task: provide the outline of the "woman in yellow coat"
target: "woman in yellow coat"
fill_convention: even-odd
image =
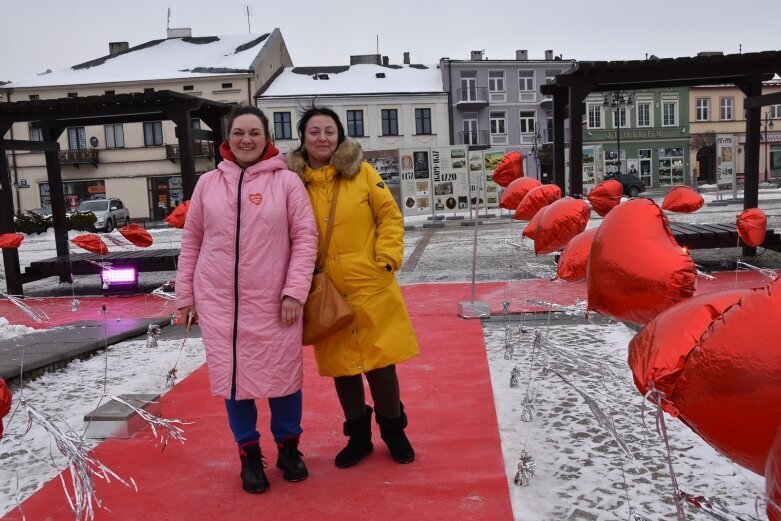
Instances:
[[[333,377],[337,394],[345,416],[343,431],[350,441],[335,457],[336,466],[342,468],[353,466],[374,449],[371,440],[371,417],[373,409],[366,404],[362,374],[368,382],[381,435],[395,461],[408,464],[414,460],[415,453],[405,433],[407,418],[401,401],[395,365],[418,355],[418,344],[394,273],[401,267],[403,256],[403,218],[391,192],[371,165],[363,161],[360,146],[345,136],[344,128],[336,113],[327,108],[313,107],[303,114],[297,127],[301,146],[288,154],[288,168],[301,176],[306,185],[316,219],[322,248],[329,215],[335,177],[341,176],[332,233],[325,261],[325,271],[356,313],[352,324],[313,346],[320,375]]]

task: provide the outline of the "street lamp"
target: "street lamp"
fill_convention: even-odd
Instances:
[[[769,182],[768,167],[770,159],[770,148],[768,140],[768,130],[773,128],[773,120],[772,122],[770,111],[766,111],[762,129],[764,133],[764,142],[766,150],[765,160],[765,182]]]
[[[541,137],[539,130],[539,123],[535,121],[535,130],[533,138],[532,150],[531,153],[534,158],[535,164],[535,178],[540,181],[540,174],[539,170],[540,168],[539,151],[537,145],[538,141]]]
[[[612,109],[612,110],[615,115],[614,122],[616,123],[617,147],[617,162],[618,174],[621,174],[621,152],[620,141],[621,119],[622,112],[624,111],[625,107],[630,107],[634,104],[631,93],[620,91],[617,91],[603,95],[603,107]]]

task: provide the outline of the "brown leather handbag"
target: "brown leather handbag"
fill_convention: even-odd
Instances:
[[[354,319],[354,313],[349,305],[343,298],[324,270],[324,263],[332,233],[337,199],[341,176],[338,176],[335,181],[330,210],[323,247],[317,257],[315,269],[309,294],[304,306],[303,319],[303,344],[310,345],[317,343],[347,326]]]

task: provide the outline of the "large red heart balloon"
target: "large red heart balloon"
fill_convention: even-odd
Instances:
[[[153,240],[148,231],[141,226],[135,223],[131,223],[119,229],[119,232],[129,241],[135,245],[141,247],[148,247],[153,244]]]
[[[597,185],[588,193],[587,197],[593,208],[596,213],[603,217],[614,207],[619,204],[623,195],[623,185],[618,181],[614,179],[610,179],[602,182]]]
[[[767,512],[769,521],[781,521],[781,426],[780,426],[768,455],[764,474],[766,482],[766,488]]]
[[[765,238],[767,226],[767,219],[765,214],[760,208],[750,208],[745,210],[737,216],[736,226],[738,234],[741,240],[749,246],[756,247],[762,244]]]
[[[574,237],[580,233],[586,228],[590,215],[591,209],[583,200],[570,197],[565,197],[554,202],[545,208],[545,212],[540,218],[534,240],[535,254],[542,254],[551,253],[562,248]]]
[[[539,209],[561,198],[562,194],[561,189],[556,185],[549,184],[537,186],[529,191],[520,203],[513,218],[516,220],[525,220],[530,221]]]
[[[677,186],[670,190],[665,196],[662,204],[662,208],[669,211],[681,213],[690,213],[700,209],[704,204],[704,200],[701,194],[698,193],[688,186]]]
[[[184,228],[187,213],[189,209],[190,202],[191,201],[187,200],[178,205],[169,215],[163,219],[170,225],[176,228]]]
[[[662,311],[683,300],[690,298],[695,292],[696,269],[692,260],[676,243],[669,229],[668,220],[661,209],[650,199],[636,198],[617,206],[606,215],[595,236],[590,255],[587,278],[588,308],[619,320],[645,324]]]
[[[10,412],[12,401],[12,395],[4,379],[0,378],[0,440],[3,436],[3,426],[2,419]]]
[[[696,296],[678,303],[661,313],[641,329],[629,343],[628,364],[632,371],[635,385],[643,396],[652,388],[666,395],[671,393],[689,355],[712,323],[728,308],[738,302],[743,295],[747,293],[748,289],[731,289]],[[668,407],[669,402],[663,398],[663,406],[670,412],[675,412],[674,406]]]
[[[522,233],[522,235],[532,240],[535,240],[540,220],[542,216],[548,207],[547,206],[540,209],[534,216],[531,220],[525,227]]]
[[[108,253],[108,249],[105,243],[95,234],[87,234],[75,237],[71,241],[71,242],[84,249],[98,255],[105,255]]]
[[[24,239],[24,235],[17,233],[7,233],[0,235],[0,248],[18,248],[21,244]]]
[[[781,279],[777,279],[770,286],[748,290],[738,303],[728,308],[711,326],[688,356],[674,387],[667,398],[679,411],[679,417],[712,446],[735,462],[761,475],[765,470],[766,459],[781,422],[781,338],[778,334],[778,326],[781,322]]]
[[[494,182],[503,187],[507,187],[512,181],[521,177],[524,175],[523,162],[523,155],[517,151],[511,151],[504,155],[494,172],[492,178]]]
[[[499,203],[500,208],[511,210],[516,210],[521,201],[530,190],[542,184],[538,180],[527,177],[521,177],[511,182],[501,195]]]
[[[571,282],[582,280],[586,278],[588,262],[592,244],[598,228],[594,228],[582,232],[571,239],[564,249],[559,259],[557,266],[557,277]]]

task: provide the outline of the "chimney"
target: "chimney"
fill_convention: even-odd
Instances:
[[[188,38],[192,37],[192,32],[191,28],[168,28],[167,31],[167,39],[178,38]]]
[[[389,64],[389,57],[387,56],[382,56],[382,65],[384,66],[388,66]]]
[[[550,61],[554,60],[553,59],[553,50],[546,50],[545,53],[545,60]]]
[[[483,59],[483,51],[471,51],[471,61],[482,61]]]
[[[403,55],[403,64],[409,65],[410,63],[410,53],[408,52],[404,52]]]
[[[516,50],[516,60],[521,61],[527,61],[528,59],[528,50]]]
[[[126,51],[130,48],[128,42],[109,42],[109,55],[112,56]]]

